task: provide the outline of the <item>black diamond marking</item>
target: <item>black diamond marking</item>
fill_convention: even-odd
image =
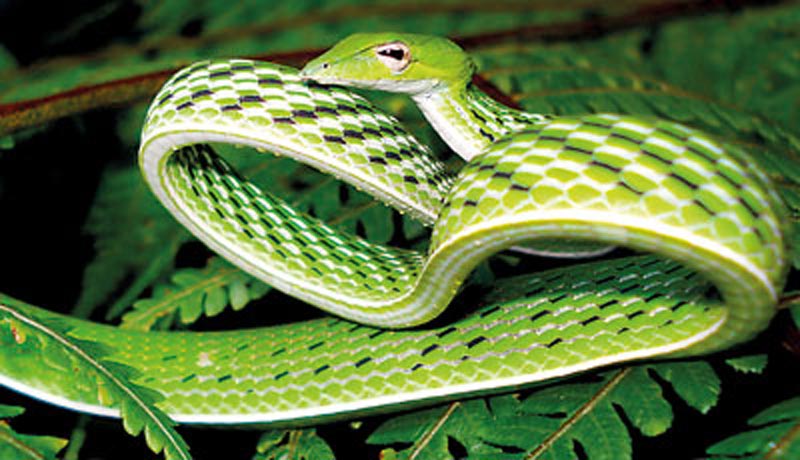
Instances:
[[[357,274],[363,278],[367,279],[367,275],[361,271],[359,270],[357,270],[356,273]]]
[[[568,145],[564,146],[563,150],[568,151],[572,151],[583,154],[588,155],[592,155],[593,151],[586,149]]]
[[[324,276],[323,272],[316,267],[311,267],[311,270],[315,272],[318,276]]]
[[[308,253],[304,251],[301,251],[302,255],[309,259],[311,262],[315,262],[317,261],[316,257],[315,257]]]
[[[274,235],[270,234],[266,235],[276,244],[280,245],[281,243],[281,241],[277,239]]]
[[[286,124],[296,124],[296,122],[293,118],[289,117],[275,117],[274,119],[273,117],[273,122],[277,124],[283,123]]]
[[[314,374],[316,375],[330,368],[331,367],[327,364],[324,365],[314,370]]]
[[[582,326],[586,326],[592,323],[593,322],[597,321],[601,318],[598,316],[593,316],[583,321],[581,321]]]
[[[597,160],[592,160],[588,163],[611,171],[616,173],[620,173],[622,169],[608,164]]]
[[[683,136],[681,136],[672,132],[661,127],[658,127],[654,130],[659,133],[664,134],[680,141],[683,143],[687,142],[688,138],[689,137]]]
[[[370,357],[366,357],[361,359],[355,363],[355,367],[360,367],[372,360],[372,358]]]
[[[179,111],[193,106],[194,104],[193,102],[189,101],[187,101],[177,106],[176,109],[177,110]]]
[[[324,344],[323,340],[308,347],[309,352],[310,351],[315,349],[318,348]]]
[[[548,348],[551,348],[560,343],[563,341],[561,338],[557,338],[545,346]]]
[[[637,140],[629,136],[620,133],[614,132],[609,135],[609,137],[613,137],[628,141],[637,145],[641,145],[645,142],[642,140]]]
[[[550,298],[549,301],[551,303],[556,303],[564,299],[569,295],[565,293],[563,294],[562,294],[553,298]]]
[[[604,129],[608,130],[612,129],[612,126],[603,124],[598,122],[590,121],[583,121],[582,123],[583,125],[595,127]]]
[[[712,217],[716,215],[716,213],[710,209],[700,200],[696,198],[693,199],[694,204],[695,204],[702,209],[710,216],[712,216]]]
[[[623,327],[617,331],[617,334],[622,334],[629,331],[631,330],[627,327]]]
[[[288,375],[290,373],[287,371],[283,371],[275,376],[275,380],[278,380]]]
[[[644,314],[644,312],[640,310],[633,313],[627,315],[628,319],[632,319],[631,320],[640,315]]]
[[[482,129],[484,128],[479,128],[479,133],[488,140],[490,141],[488,142],[494,142],[495,140],[495,138],[492,134],[487,132]]]
[[[379,336],[387,332],[386,330],[382,329],[380,330],[375,332],[369,335],[368,337],[371,339],[377,338]]]
[[[296,110],[292,110],[291,115],[294,117],[301,118],[316,119],[318,118],[317,114],[313,111],[309,110],[305,110],[295,109]]]
[[[252,71],[256,69],[253,65],[245,64],[240,64],[236,65],[232,65],[231,70],[236,71]]]
[[[655,299],[663,296],[663,294],[659,293],[655,293],[643,299],[645,302],[649,302]]]
[[[244,95],[239,97],[240,104],[241,103],[261,103],[265,102],[264,100],[261,96],[257,95]]]
[[[211,79],[223,77],[233,76],[233,73],[230,71],[220,71],[218,72],[210,73],[209,76]]]
[[[438,333],[437,332],[437,337],[442,338],[456,331],[456,328],[451,326],[445,330]]]
[[[412,152],[408,149],[406,148],[402,148],[399,150],[399,154],[403,156],[409,157],[413,157],[414,156]]]
[[[343,138],[339,136],[327,135],[323,135],[323,139],[327,142],[331,142],[338,143],[344,145],[346,144],[346,142]]]
[[[182,384],[183,383],[186,383],[190,381],[196,377],[196,374],[192,373],[192,374],[186,376],[181,379]]]
[[[191,96],[192,100],[193,99],[205,96],[210,96],[214,94],[213,91],[206,89],[195,92]]]
[[[478,204],[476,201],[472,200],[465,200],[463,206],[468,207],[474,207],[478,205]]]
[[[680,175],[673,172],[672,172],[667,175],[677,180],[693,190],[696,190],[699,186],[690,181],[684,177]]]
[[[278,350],[274,352],[273,352],[271,356],[274,357],[279,355],[285,352],[287,350],[284,348],[282,348]]]
[[[486,124],[486,119],[477,112],[476,110],[472,109],[470,111],[474,117],[483,123]]]
[[[166,102],[173,97],[173,94],[167,94],[160,99],[157,105],[157,106],[161,106],[162,105]]]
[[[643,192],[639,191],[639,190],[634,188],[624,181],[620,181],[619,184],[624,188],[628,190],[637,195],[643,195]]]
[[[386,165],[388,164],[386,160],[383,158],[381,157],[371,156],[370,155],[369,160],[372,163],[376,163],[384,165]]]
[[[379,126],[379,128],[380,132],[388,135],[392,136],[396,134],[396,132],[389,127],[385,126]],[[358,107],[363,109],[361,110],[366,110],[369,108],[360,106]]]
[[[497,178],[510,179],[512,175],[512,173],[499,171],[494,173],[493,173],[491,177],[493,178]]]
[[[357,114],[358,112],[356,109],[350,106],[342,104],[337,104],[336,109],[340,111],[344,111],[349,112],[353,114]]]
[[[607,307],[618,303],[618,300],[610,300],[598,306],[598,308],[602,310],[602,309],[607,308]]]
[[[640,285],[638,284],[633,284],[631,285],[626,287],[619,290],[619,292],[623,294],[640,287]]]
[[[740,183],[738,183],[734,180],[721,171],[717,171],[717,175],[721,177],[727,182],[737,189],[742,189],[744,188],[744,184]]]
[[[554,141],[558,142],[563,143],[567,140],[566,139],[565,137],[560,137],[547,135],[543,135],[538,138],[538,140],[550,141]]]
[[[372,135],[378,137],[382,137],[380,132],[379,131],[369,127],[366,127],[362,129],[363,133]]]
[[[740,197],[738,199],[739,203],[743,205],[751,215],[751,216],[755,218],[759,218],[759,214],[756,211],[744,198]]]
[[[495,306],[485,311],[481,312],[479,316],[482,318],[486,317],[499,310],[500,308],[499,306]]]
[[[417,363],[409,370],[414,371],[415,371],[424,366],[423,364],[419,363]]]
[[[183,80],[189,77],[189,76],[193,74],[191,72],[187,72],[183,74],[178,76],[172,80],[172,82],[173,84]]]
[[[663,272],[665,274],[670,274],[675,272],[683,268],[681,265],[676,264],[671,267]]]
[[[670,308],[673,312],[675,312],[682,307],[689,304],[688,303],[688,302],[684,300],[680,301]]]
[[[687,150],[703,158],[711,163],[716,164],[718,160],[717,158],[712,157],[705,153],[697,149],[692,146],[687,146]]]
[[[248,344],[244,344],[237,347],[235,348],[236,352],[240,352],[248,348],[249,348],[250,345]]]
[[[404,176],[404,181],[409,183],[418,184],[419,184],[419,181],[413,176],[408,175]]]
[[[425,356],[427,354],[435,350],[440,346],[436,344],[434,344],[427,347],[421,352],[421,356]]]
[[[601,285],[611,281],[615,279],[617,277],[614,275],[610,275],[608,276],[603,278],[596,281],[595,282],[596,285]]]
[[[485,341],[486,341],[486,337],[482,336],[478,336],[470,341],[466,344],[467,348],[472,348],[477,345]]]
[[[221,108],[222,111],[241,110],[242,110],[242,107],[237,104],[233,104],[229,105],[226,105]]]
[[[531,187],[518,184],[515,183],[511,185],[510,189],[513,190],[519,191],[528,192],[530,191]]]
[[[551,313],[549,310],[544,310],[537,312],[535,315],[531,316],[531,321],[535,321],[544,316]]]
[[[643,148],[642,147],[641,152],[641,153],[658,161],[661,162],[666,165],[672,165],[672,161],[664,158],[658,155]]]
[[[175,355],[170,355],[162,358],[162,361],[167,362],[167,361],[171,361],[177,359],[177,356]]]
[[[345,129],[343,133],[344,138],[345,137],[349,137],[364,140],[365,138],[362,132],[357,131],[348,129]]]
[[[281,85],[284,83],[280,79],[272,77],[267,77],[269,78],[259,78],[257,82],[260,85],[274,84],[275,85]]]
[[[324,113],[334,115],[339,115],[339,113],[336,109],[324,106],[316,106],[314,109],[315,112],[320,113]]]
[[[648,267],[659,263],[662,262],[660,259],[653,259],[649,261],[640,265],[642,268]]]
[[[526,297],[537,295],[543,292],[546,289],[542,286],[539,287],[526,293],[525,294]]]
[[[482,165],[477,169],[480,171],[488,170],[492,170],[494,169],[494,165],[492,164],[485,164],[487,165]]]
[[[387,151],[386,153],[385,151],[385,156],[390,159],[398,161],[402,161],[402,160],[401,156],[396,153],[391,151]],[[430,177],[429,180],[430,182]]]
[[[229,380],[233,377],[232,376],[228,374],[218,378],[218,382],[221,383],[225,381]]]

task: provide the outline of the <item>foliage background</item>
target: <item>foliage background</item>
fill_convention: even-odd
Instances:
[[[0,280],[0,291],[54,309],[117,323],[122,312],[128,327],[230,328],[310,317],[316,312],[263,286],[215,258],[178,228],[150,197],[134,168],[139,126],[147,100],[172,71],[197,59],[227,56],[258,57],[296,65],[353,31],[402,30],[453,36],[477,58],[483,76],[507,101],[541,112],[567,114],[603,111],[655,115],[688,123],[747,146],[776,179],[797,219],[800,141],[800,8],[792,2],[700,1],[522,1],[370,2],[359,0],[268,2],[122,1],[67,3],[11,1],[0,2],[0,205],[3,227],[0,249],[7,270]],[[519,398],[548,404],[547,393],[576,397],[620,376],[656,387],[638,403],[609,399],[607,405],[592,406],[592,416],[609,425],[591,433],[608,433],[623,450],[601,452],[601,441],[572,433],[559,433],[566,445],[545,452],[553,458],[617,458],[627,446],[639,458],[690,458],[707,456],[709,446],[747,428],[747,420],[767,407],[800,395],[798,383],[800,336],[786,311],[766,334],[743,349],[707,360],[715,370],[693,379],[689,389],[712,388],[705,395],[687,396],[668,376],[671,368],[623,367],[597,378],[585,377]],[[513,433],[502,442],[523,444],[497,458],[521,458],[536,446],[534,440],[558,432],[539,419],[519,416],[518,399],[500,397],[483,405],[473,402],[412,414],[411,418],[373,417],[356,424],[338,423],[303,432],[266,434],[261,440],[261,458],[277,456],[320,458],[329,446],[338,458],[376,458],[387,445],[418,458],[456,457],[487,451],[485,431]],[[275,184],[298,205],[375,240],[424,245],[425,231],[341,185],[286,162],[268,170],[245,160],[241,164],[251,174]],[[119,422],[83,418],[2,390],[0,403],[28,408],[26,414],[0,410],[0,419],[12,418],[16,431],[73,439],[62,455],[71,458],[147,458],[151,455],[142,441],[126,436]],[[196,458],[252,458],[261,432],[181,428]],[[444,156],[449,154],[406,99],[373,95]],[[781,408],[777,418],[763,417],[768,426],[780,426],[799,450],[800,414],[795,405]],[[499,260],[482,270],[479,282],[524,269],[538,269],[543,261]],[[769,355],[769,364],[761,374],[739,372],[724,364],[724,359],[748,354]],[[413,430],[448,415],[447,423],[418,453],[415,449],[427,433]],[[269,318],[276,305],[291,312],[278,319]],[[719,401],[715,403],[715,379],[722,383]],[[287,440],[301,448],[280,452]],[[689,406],[710,408],[704,416]]]

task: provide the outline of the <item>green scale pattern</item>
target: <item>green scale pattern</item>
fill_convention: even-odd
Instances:
[[[66,406],[109,415],[100,382],[85,377],[78,385],[63,376],[73,356],[57,362],[36,358],[55,346],[43,339],[21,340],[25,317],[59,321],[73,338],[94,341],[113,350],[110,358],[140,372],[136,381],[164,394],[160,407],[179,421],[197,423],[307,423],[497,391],[627,360],[703,353],[740,343],[760,331],[772,317],[788,264],[785,249],[785,211],[765,176],[736,149],[675,123],[613,115],[574,117],[529,117],[537,122],[520,132],[501,137],[453,178],[398,122],[346,90],[301,82],[295,69],[243,60],[198,63],[179,73],[165,85],[149,110],[139,159],[146,181],[168,209],[206,244],[244,269],[287,292],[344,317],[391,326],[413,325],[431,319],[447,306],[475,265],[498,251],[534,240],[562,238],[595,241],[658,253],[553,270],[499,283],[482,307],[458,297],[455,322],[406,330],[377,329],[336,317],[253,330],[210,333],[125,331],[56,315],[0,297],[0,377],[5,384]],[[378,246],[351,235],[345,235],[295,210],[243,178],[212,151],[214,142],[241,144],[291,157],[341,178],[435,227],[428,254]],[[509,111],[503,124],[528,118]]]

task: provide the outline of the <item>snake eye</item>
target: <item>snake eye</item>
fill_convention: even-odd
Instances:
[[[411,60],[410,51],[407,45],[401,42],[393,42],[378,46],[375,50],[377,58],[394,73],[399,73],[405,70],[408,66]]]

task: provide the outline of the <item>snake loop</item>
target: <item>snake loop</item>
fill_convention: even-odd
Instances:
[[[304,82],[295,69],[245,60],[200,62],[176,74],[161,90],[149,110],[142,136],[140,163],[146,182],[171,213],[203,242],[236,265],[285,292],[345,318],[375,326],[394,328],[423,324],[445,309],[475,265],[498,251],[533,240],[566,238],[603,242],[658,254],[574,266],[500,283],[486,305],[449,325],[411,330],[376,329],[333,317],[263,329],[218,333],[132,332],[65,318],[73,336],[111,345],[115,360],[140,370],[142,383],[163,393],[162,408],[178,421],[200,423],[305,423],[495,391],[631,359],[714,351],[748,339],[763,329],[771,318],[787,270],[783,207],[766,179],[735,147],[722,145],[699,132],[675,123],[608,114],[547,118],[519,132],[504,135],[466,165],[456,179],[395,120],[348,90]],[[428,253],[381,246],[341,232],[293,208],[244,179],[213,151],[213,143],[241,144],[293,158],[337,177],[434,227]],[[68,407],[109,416],[117,413],[102,404],[94,387],[69,385],[49,363],[30,361],[33,344],[16,344],[24,353],[0,351],[0,383]],[[21,314],[52,316],[19,303],[12,305]],[[0,340],[14,345],[6,328],[0,327]]]

